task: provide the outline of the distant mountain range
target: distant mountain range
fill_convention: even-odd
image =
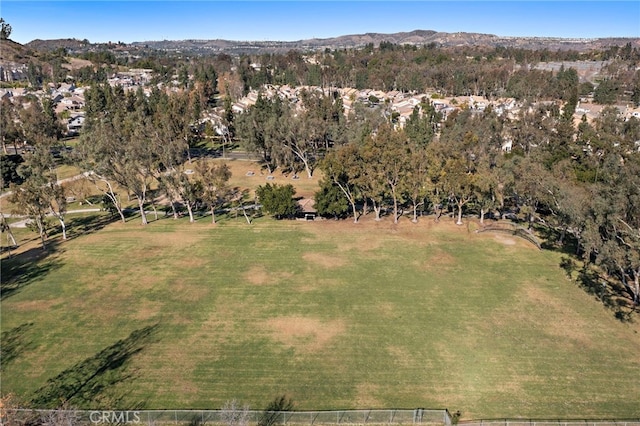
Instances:
[[[256,41],[208,40],[172,40],[135,42],[128,44],[92,44],[74,39],[44,40],[33,40],[25,45],[36,50],[53,50],[63,47],[73,51],[92,50],[100,46],[106,46],[117,50],[122,49],[142,50],[149,49],[196,54],[219,53],[235,54],[248,53],[282,53],[290,50],[313,51],[327,49],[356,48],[372,44],[377,47],[382,41],[397,44],[426,45],[432,43],[439,47],[479,46],[491,48],[500,46],[529,49],[570,50],[582,51],[605,48],[612,45],[622,46],[630,42],[633,47],[640,48],[640,38],[613,38],[579,39],[540,37],[503,37],[489,34],[469,33],[464,32],[450,33],[425,30],[416,30],[409,32],[400,32],[391,34],[375,33],[359,34],[320,39],[315,38],[297,41]]]

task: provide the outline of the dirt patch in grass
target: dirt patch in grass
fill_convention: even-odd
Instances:
[[[376,384],[364,382],[357,384],[356,389],[356,394],[354,403],[356,407],[381,407],[385,405],[384,401],[377,398],[374,395],[380,392],[380,386]]]
[[[314,277],[313,279],[303,280],[300,284],[296,286],[296,290],[302,293],[306,293],[327,288],[333,288],[345,284],[338,279],[329,277]]]
[[[379,315],[385,318],[390,318],[395,316],[396,312],[396,307],[393,303],[389,302],[380,302],[377,306],[377,311]]]
[[[192,246],[197,242],[207,237],[203,232],[199,232],[198,228],[186,225],[183,227],[179,226],[172,232],[156,232],[153,223],[149,225],[146,230],[135,230],[130,223],[123,225],[119,222],[108,226],[112,229],[126,234],[117,236],[117,240],[132,247],[131,251],[143,251],[147,252],[171,250],[172,251],[178,251]],[[115,235],[101,232],[92,234],[88,236],[86,242],[90,244],[95,244],[108,245],[109,241],[114,239]]]
[[[197,285],[186,283],[182,280],[177,280],[169,286],[172,292],[173,299],[180,301],[191,303],[200,301],[208,295],[210,291],[209,288],[205,287],[201,285]]]
[[[250,283],[256,285],[263,285],[270,284],[269,274],[266,269],[263,265],[254,265],[244,274],[244,278]]]
[[[436,249],[428,249],[425,254],[425,258],[421,258],[414,261],[414,264],[419,271],[432,271],[436,268],[440,268],[449,266],[453,266],[457,264],[456,258],[452,255],[442,250]]]
[[[516,245],[516,240],[512,238],[504,236],[505,235],[494,235],[494,240],[502,244],[509,246]]]
[[[514,297],[514,306],[505,307],[505,311],[498,315],[493,315],[486,325],[502,332],[509,333],[514,326],[523,328],[524,334],[515,337],[519,339],[529,339],[527,334],[529,330],[536,333],[541,333],[548,339],[561,347],[567,347],[575,346],[581,350],[592,347],[597,344],[594,331],[594,324],[590,324],[588,318],[582,316],[570,302],[562,300],[560,296],[551,294],[545,289],[533,282],[523,282]]]
[[[165,305],[162,303],[146,300],[142,301],[136,305],[134,314],[132,316],[133,319],[137,321],[146,321],[157,316],[161,314],[162,308]]]
[[[367,223],[363,222],[356,224],[349,220],[343,221],[325,221],[306,224],[305,229],[309,231],[313,234],[313,238],[307,240],[309,244],[322,243],[329,242],[327,243],[336,244],[336,251],[341,252],[357,251],[361,253],[373,251],[379,248],[382,244],[381,238],[371,238],[371,234],[375,229],[375,222],[371,222]]]
[[[308,252],[303,254],[303,259],[311,263],[316,264],[322,267],[327,268],[335,268],[343,266],[346,264],[346,260],[344,258],[323,253],[312,252]]]
[[[287,280],[293,278],[293,273],[284,271],[278,272],[269,272],[264,265],[254,265],[243,275],[245,280],[251,284],[258,286],[279,284],[278,283],[283,280]]]
[[[36,311],[44,311],[48,310],[54,306],[64,302],[64,299],[50,299],[48,300],[29,300],[18,302],[16,302],[11,305],[11,309],[19,312]]]
[[[346,331],[346,326],[342,320],[333,320],[325,321],[313,318],[297,316],[291,316],[289,317],[280,317],[269,320],[265,324],[273,339],[284,345],[294,347],[304,353],[312,353],[324,349],[336,337],[342,334]]]
[[[177,259],[175,262],[176,267],[181,268],[193,269],[205,266],[207,263],[206,259],[191,256],[186,258]]]
[[[387,348],[387,349],[392,359],[393,359],[394,365],[399,366],[405,368],[411,365],[412,357],[406,349],[401,347],[395,346],[391,346]]]

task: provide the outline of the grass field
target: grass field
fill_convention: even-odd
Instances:
[[[243,218],[221,217],[218,225],[211,225],[208,216],[191,225],[185,220],[160,219],[143,228],[135,216],[125,224],[111,223],[102,215],[69,215],[70,241],[54,240],[50,252],[42,254],[35,234],[21,228],[14,232],[22,242],[19,256],[2,260],[1,330],[2,334],[2,393],[14,393],[38,406],[53,406],[66,395],[77,408],[217,408],[234,398],[259,410],[281,393],[290,396],[298,409],[387,408],[444,407],[462,412],[462,418],[522,417],[530,418],[640,418],[640,324],[617,321],[611,311],[565,276],[560,252],[540,251],[525,241],[505,235],[473,233],[474,224],[457,228],[448,218],[437,225],[428,217],[413,225],[406,218],[397,226],[365,217],[360,224],[330,221],[307,222],[258,219],[248,226]],[[233,184],[251,189],[268,181],[252,163],[232,160]],[[318,175],[311,180],[274,174],[274,183],[294,183],[300,196],[310,196],[317,186]]]
[[[212,227],[205,218],[195,224],[165,219],[143,228],[133,219],[126,224],[114,223],[94,232],[57,245],[49,257],[36,259],[37,249],[22,255],[33,259],[20,270],[17,260],[2,260],[4,294],[2,305],[3,359],[1,389],[45,406],[68,394],[78,407],[217,408],[233,397],[258,409],[279,394],[289,394],[298,409],[447,407],[462,412],[463,418],[518,417],[638,417],[640,330],[637,323],[623,323],[569,280],[558,266],[562,256],[502,235],[476,234],[446,221],[436,225],[426,219],[416,225],[405,220],[398,226],[366,220],[357,225],[347,222],[276,222],[263,218],[248,226],[239,218]]]

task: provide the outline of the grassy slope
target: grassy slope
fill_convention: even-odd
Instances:
[[[415,226],[405,220],[396,228],[387,223],[335,223],[273,222],[262,218],[249,227],[241,219],[211,226],[206,218],[193,225],[180,221],[162,220],[142,229],[135,219],[62,244],[56,253],[31,267],[33,274],[19,290],[2,301],[2,331],[18,337],[12,347],[17,357],[3,363],[2,390],[29,397],[50,378],[75,366],[71,379],[93,383],[86,374],[97,354],[144,326],[158,325],[149,338],[141,338],[121,369],[117,364],[100,377],[101,383],[116,383],[105,392],[95,391],[104,406],[141,404],[149,408],[217,408],[232,397],[260,409],[277,394],[288,393],[300,409],[415,407],[446,407],[463,412],[463,417],[638,417],[640,335],[638,324],[622,324],[598,303],[564,277],[558,253],[536,250],[525,243],[502,236],[470,233],[447,222],[435,225],[426,220]],[[3,274],[12,264],[3,260]]]

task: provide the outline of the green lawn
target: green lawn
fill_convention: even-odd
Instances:
[[[2,260],[4,294],[1,314],[3,338],[2,390],[44,406],[64,395],[73,395],[72,403],[80,407],[217,408],[234,398],[260,410],[277,395],[287,393],[299,409],[448,407],[462,412],[463,418],[522,417],[552,418],[639,417],[640,328],[637,322],[621,323],[611,312],[565,277],[559,252],[539,251],[526,242],[505,235],[477,234],[446,221],[437,225],[426,219],[415,225],[404,219],[397,228],[388,221],[376,223],[367,218],[358,226],[349,222],[276,222],[263,218],[248,226],[241,217],[212,226],[206,217],[194,224],[166,219],[142,228],[134,218],[126,224],[113,223],[100,230],[59,244],[51,255],[39,260],[32,251],[29,265],[18,270],[17,260]]]

